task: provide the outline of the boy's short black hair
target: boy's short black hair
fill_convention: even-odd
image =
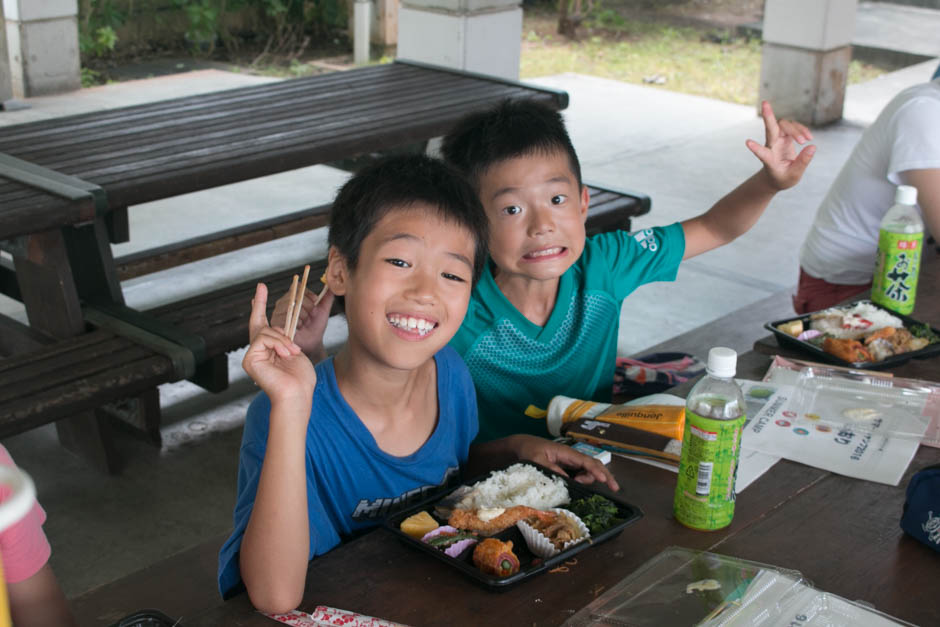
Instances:
[[[466,229],[475,240],[473,283],[481,276],[487,253],[488,221],[475,191],[457,170],[438,159],[423,155],[404,155],[384,158],[362,169],[346,182],[337,194],[331,209],[328,243],[344,256],[350,269],[355,269],[363,240],[371,233],[377,223],[392,210],[405,209],[418,203],[424,203],[436,209],[441,218]]]
[[[461,119],[443,141],[442,152],[446,161],[464,173],[475,186],[479,186],[480,177],[491,166],[501,161],[537,153],[548,154],[561,151],[567,154],[571,169],[579,185],[582,184],[580,164],[560,113],[542,104],[529,100],[505,100],[494,108],[481,112],[469,114]]]

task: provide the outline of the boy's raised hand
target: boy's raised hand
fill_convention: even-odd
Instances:
[[[317,295],[306,288],[300,303],[300,311],[293,341],[316,363],[327,356],[322,342],[335,296],[325,286],[326,292],[320,302],[316,304]],[[271,326],[275,327],[286,328],[286,319],[290,296],[288,291],[276,303],[271,319]]]
[[[301,348],[289,340],[281,328],[271,328],[266,317],[267,289],[263,283],[259,283],[251,305],[251,314],[249,322],[249,334],[251,343],[243,359],[243,368],[268,395],[272,401],[291,398],[310,398],[316,383],[316,373],[310,360],[302,353]]]
[[[768,177],[768,181],[776,190],[783,190],[794,186],[800,179],[816,151],[816,147],[812,145],[804,148],[797,155],[793,142],[797,140],[800,144],[813,137],[805,126],[792,121],[778,122],[768,101],[763,101],[761,110],[765,128],[766,142],[763,146],[753,140],[747,140],[746,145],[764,165],[764,171]]]

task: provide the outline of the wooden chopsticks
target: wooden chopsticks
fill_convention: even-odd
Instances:
[[[285,333],[292,342],[293,340],[299,320],[300,312],[302,308],[302,303],[305,293],[307,281],[309,276],[310,266],[305,265],[298,292],[298,277],[295,273],[292,280],[289,296]]]
[[[314,305],[317,306],[325,295],[329,288],[326,284],[326,273],[325,271],[320,280],[324,284],[323,288],[320,292],[315,301]]]
[[[287,312],[285,333],[292,342],[299,322],[299,317],[306,289],[306,285],[309,277],[310,266],[306,265],[303,270],[302,279],[299,280],[296,274],[293,277],[289,293],[288,309]],[[315,299],[314,306],[319,305],[329,288],[325,283],[326,273],[320,279],[325,284],[323,288]]]

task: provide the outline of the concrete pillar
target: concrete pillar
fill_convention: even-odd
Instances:
[[[8,49],[7,48],[5,28],[0,28],[0,108],[2,108],[2,104],[13,97]],[[2,2],[0,2],[0,26],[5,25],[3,6]]]
[[[770,101],[777,116],[792,118],[809,125],[820,125],[839,120],[842,115],[849,63],[851,59],[851,41],[854,34],[857,0],[766,0],[764,10],[760,99]]]
[[[367,0],[371,3],[370,16],[370,43],[384,51],[387,46],[393,46],[397,43],[398,29],[398,20],[399,0]],[[354,7],[356,0],[347,3],[348,29],[350,37],[354,39]]]
[[[76,90],[81,87],[77,13],[78,9],[77,0],[3,0],[5,31],[13,96],[19,98]]]
[[[522,11],[519,0],[402,0],[398,16],[398,43],[397,54],[399,58],[491,75],[514,80],[518,80],[521,51]]]
[[[398,0],[375,0],[375,7],[374,16],[372,22],[372,42],[382,46],[387,46],[396,45],[398,33],[398,16],[399,4]]]

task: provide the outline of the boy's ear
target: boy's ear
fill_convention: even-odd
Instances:
[[[588,213],[588,209],[590,204],[590,196],[586,185],[582,185],[581,191],[580,202],[580,209],[582,216],[583,221],[587,222],[586,221]]]
[[[335,246],[330,246],[328,253],[328,263],[326,273],[326,282],[332,293],[338,296],[344,296],[349,279],[349,270],[346,258],[338,250]]]

